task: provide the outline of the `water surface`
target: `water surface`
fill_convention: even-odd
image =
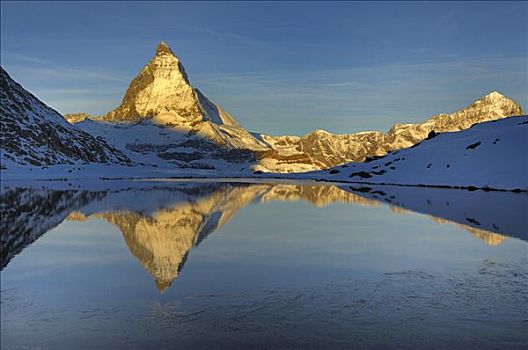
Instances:
[[[526,348],[528,341],[527,195],[522,194],[380,187],[375,188],[305,184],[185,182],[137,182],[106,185],[82,184],[9,185],[2,188],[1,349],[96,349],[327,348]]]

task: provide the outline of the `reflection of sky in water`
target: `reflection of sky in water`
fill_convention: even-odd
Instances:
[[[437,223],[428,216],[413,213],[397,214],[388,206],[364,206],[337,202],[319,209],[304,201],[267,201],[245,206],[191,250],[176,280],[160,294],[152,277],[141,265],[146,263],[133,256],[118,227],[99,217],[88,217],[86,221],[67,220],[45,234],[15,257],[2,272],[2,344],[56,346],[68,348],[68,341],[98,337],[98,346],[123,345],[126,337],[139,348],[178,337],[187,347],[206,347],[197,336],[203,332],[203,340],[228,340],[231,333],[248,343],[225,343],[238,348],[258,340],[272,346],[271,339],[283,339],[286,345],[316,343],[330,336],[341,337],[346,345],[348,330],[344,324],[351,321],[364,340],[369,338],[373,329],[367,324],[395,328],[380,338],[404,342],[435,327],[433,320],[457,323],[468,332],[501,340],[528,341],[522,334],[526,327],[520,320],[526,317],[526,264],[527,242],[509,237],[496,246],[489,245],[458,225]],[[312,333],[292,328],[296,321],[321,330]],[[422,318],[420,332],[411,327],[414,317]],[[498,323],[492,332],[483,325],[485,320]],[[454,328],[445,328],[445,340],[452,339]],[[70,334],[57,343],[54,338],[62,331]],[[278,337],[282,329],[296,339]],[[35,330],[31,336],[25,337],[26,325]],[[400,333],[396,331],[400,322],[407,322]],[[276,317],[287,320],[280,327]],[[465,345],[463,336],[455,345]]]

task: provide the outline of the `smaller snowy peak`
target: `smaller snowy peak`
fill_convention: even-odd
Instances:
[[[507,99],[504,95],[497,91],[493,91],[488,94],[482,97],[481,100],[497,101],[498,100],[503,99]]]
[[[317,129],[309,133],[305,134],[304,138],[305,137],[316,136],[326,136],[331,135],[331,133],[325,130],[321,129]]]
[[[483,108],[486,108],[486,112],[489,113],[490,112],[495,113],[499,116],[524,115],[523,109],[513,100],[505,96],[497,91],[493,91],[489,93],[478,99],[472,104],[465,109],[459,112],[467,110],[477,110],[481,113]]]

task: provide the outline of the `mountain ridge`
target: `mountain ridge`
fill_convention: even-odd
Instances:
[[[113,122],[136,122],[150,120],[154,123],[192,133],[223,147],[241,149],[253,154],[251,159],[253,171],[274,172],[292,172],[318,170],[349,162],[360,161],[384,155],[393,150],[410,147],[426,138],[431,131],[440,132],[463,130],[476,123],[516,115],[524,114],[523,109],[514,101],[495,91],[480,98],[461,110],[448,114],[436,114],[422,123],[410,124],[395,124],[387,132],[375,131],[367,131],[349,134],[333,134],[321,129],[317,129],[302,136],[275,136],[248,132],[220,107],[212,102],[202,93],[191,85],[182,63],[165,42],[161,42],[156,49],[156,53],[153,58],[132,81],[123,98],[122,105],[102,117],[103,120]],[[175,93],[168,91],[168,95],[162,98],[155,94],[154,102],[150,102],[151,109],[145,107],[142,91],[163,90],[168,83],[164,78],[171,75],[175,77],[172,88],[181,92]],[[147,84],[142,83],[151,74],[159,76]],[[182,104],[177,104],[172,100],[184,97]],[[131,117],[130,111],[134,108],[139,115]],[[151,87],[150,83],[155,84],[157,78],[161,87]],[[71,117],[73,123],[77,115]],[[137,105],[141,108],[132,107]]]
[[[477,100],[465,108],[450,114],[440,114],[433,116],[422,123],[410,124],[395,124],[385,133],[378,131],[367,131],[350,134],[334,134],[321,130],[316,130],[301,137],[283,136],[278,137],[263,135],[263,139],[280,149],[294,148],[305,154],[314,162],[321,164],[321,168],[335,166],[342,163],[363,161],[370,157],[382,156],[393,150],[410,147],[427,138],[431,131],[440,132],[447,132],[463,130],[477,123],[486,121],[499,119],[508,116],[524,115],[523,109],[512,100],[497,92],[492,92]]]
[[[449,114],[437,114],[420,123],[412,124],[395,124],[387,132],[371,131],[349,134],[335,134],[319,129],[301,136],[274,136],[247,131],[231,116],[192,85],[182,63],[165,42],[159,42],[153,57],[131,81],[119,106],[101,117],[91,117],[84,113],[69,114],[65,116],[74,127],[100,142],[99,148],[105,149],[106,145],[142,167],[179,171],[197,169],[214,175],[232,173],[254,174],[263,172],[272,173],[288,173],[321,170],[352,162],[360,162],[383,156],[395,150],[408,148],[438,133],[465,130],[474,124],[524,114],[523,108],[515,102],[496,91],[491,92],[460,110]]]
[[[472,190],[481,189],[486,191],[503,190],[519,192],[528,191],[528,158],[525,153],[528,148],[528,115],[512,118],[506,118],[484,122],[463,130],[430,134],[428,138],[411,147],[392,151],[384,156],[364,162],[352,162],[328,169],[302,174],[291,174],[292,177],[317,179],[328,181],[388,185],[431,187],[463,188]]]

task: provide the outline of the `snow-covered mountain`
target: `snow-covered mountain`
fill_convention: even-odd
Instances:
[[[513,117],[477,124],[468,129],[455,132],[431,133],[427,139],[409,148],[391,152],[385,156],[365,162],[350,163],[325,170],[294,175],[295,177],[347,182],[357,182],[373,184],[423,185],[428,186],[515,190],[528,190],[528,116]]]
[[[128,152],[129,156],[143,163],[163,167],[195,168],[216,170],[231,169],[270,172],[296,172],[322,169],[352,161],[362,161],[369,157],[381,156],[392,150],[409,147],[426,138],[431,131],[441,132],[463,130],[476,123],[524,113],[522,108],[513,101],[497,92],[492,92],[458,112],[434,116],[422,124],[397,124],[386,133],[374,131],[353,134],[335,135],[322,130],[317,130],[302,137],[292,136],[272,136],[247,132],[224,110],[191,85],[182,63],[173,53],[166,43],[160,42],[153,58],[130,83],[120,106],[103,116],[86,120],[86,114],[72,114],[67,118],[73,122],[80,121],[79,126],[88,132],[106,139],[115,146]]]
[[[185,176],[198,172],[200,176],[251,176],[256,173],[281,173],[304,172],[325,169],[350,162],[358,162],[385,155],[392,151],[413,146],[435,133],[464,130],[477,123],[524,114],[522,108],[512,100],[496,92],[490,93],[458,112],[433,116],[421,124],[397,124],[386,133],[375,131],[338,135],[318,130],[303,136],[273,136],[248,132],[231,116],[192,85],[182,64],[165,42],[161,42],[151,60],[131,82],[119,106],[103,116],[91,117],[84,113],[66,115],[69,124],[55,111],[45,105],[2,72],[2,111],[2,167],[9,167],[10,162],[18,164],[15,172],[7,171],[4,175],[18,177],[26,166],[54,166],[40,174],[45,178],[66,176],[105,177]],[[113,167],[68,167],[80,161],[119,164]],[[128,162],[136,164],[133,169],[126,169],[121,165]]]
[[[102,117],[103,121],[128,124],[146,121],[158,126],[189,135],[195,134],[219,147],[257,149],[265,148],[264,144],[242,128],[234,119],[219,106],[212,102],[196,88],[192,87],[182,64],[165,42],[160,42],[152,59],[131,82],[123,98],[121,105]]]
[[[106,140],[144,166],[149,167],[176,169],[195,169],[218,170],[247,168],[256,161],[256,153],[268,150],[269,146],[258,137],[245,130],[227,113],[198,90],[192,87],[182,64],[165,43],[160,42],[152,59],[131,82],[119,107],[104,115],[92,118],[83,113],[69,114],[67,119],[90,134]]]
[[[93,136],[68,123],[58,112],[47,106],[11,78],[4,69],[0,66],[0,115],[1,169],[22,165],[45,166],[57,164],[75,164],[87,162],[122,164],[132,164],[131,160],[122,152],[107,144],[104,139],[97,139]]]

